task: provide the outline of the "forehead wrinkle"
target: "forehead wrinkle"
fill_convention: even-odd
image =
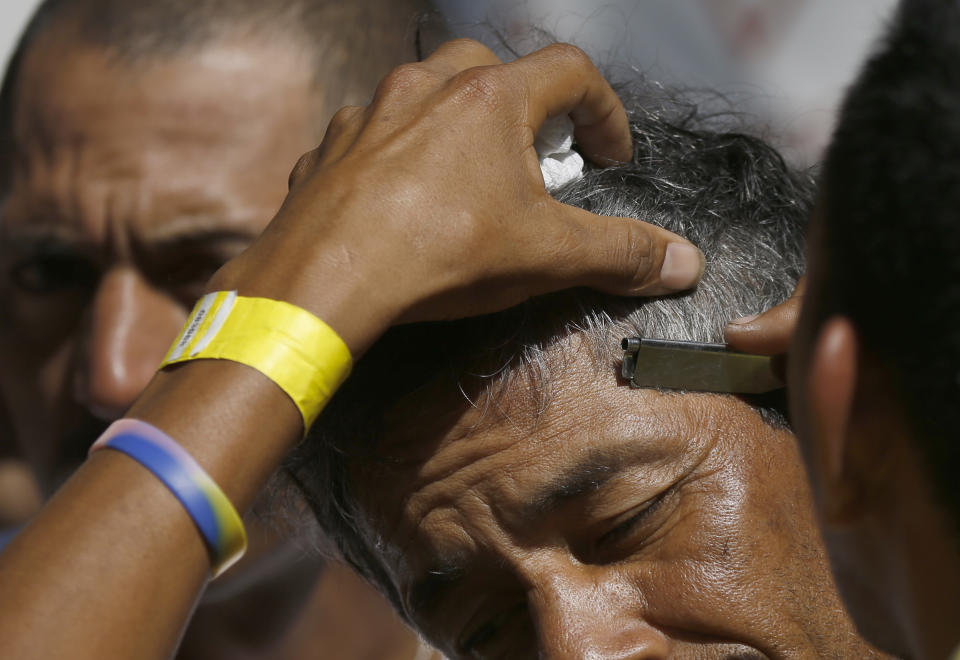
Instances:
[[[458,480],[457,489],[459,496],[475,490],[479,486],[490,482],[492,472],[495,481],[500,482],[505,478],[514,481],[514,470],[510,466],[504,469],[486,469],[491,462],[497,463],[502,460],[502,454],[515,448],[526,439],[539,444],[545,444],[566,433],[576,424],[577,420],[568,414],[560,418],[571,423],[550,422],[548,429],[542,426],[526,432],[515,419],[507,419],[502,416],[462,427],[452,440],[443,444],[438,452],[427,460],[418,471],[417,480],[420,485],[411,500],[417,502],[417,508],[428,511],[434,508],[438,499],[442,501],[450,497],[448,493],[452,480]],[[516,457],[525,465],[529,462],[523,453]]]
[[[15,164],[32,175],[40,168],[68,171],[77,179],[92,172],[97,176],[107,176],[115,178],[137,178],[143,154],[141,149],[131,147],[125,134],[117,129],[116,121],[108,122],[107,117],[118,119],[113,107],[104,107],[97,118],[80,123],[67,108],[58,112],[44,101],[38,108],[29,99],[17,104],[24,104],[28,107],[16,113],[27,115],[22,122],[17,121],[15,128],[14,145],[17,155]]]
[[[456,524],[468,536],[467,526],[475,526],[476,522],[475,518],[467,514],[464,509],[476,510],[478,501],[486,512],[491,512],[493,507],[485,500],[482,490],[477,487],[489,480],[489,470],[483,469],[498,457],[499,451],[492,454],[481,456],[476,461],[464,461],[441,477],[427,481],[423,486],[417,488],[406,501],[406,515],[415,520],[408,527],[411,531],[405,535],[410,545],[418,535],[430,536],[426,530],[431,518],[452,513],[458,520]],[[502,477],[508,477],[509,471],[493,470]],[[472,521],[473,525],[464,525],[468,521]],[[457,479],[457,483],[450,482]]]
[[[541,518],[544,513],[581,494],[597,489],[626,464],[655,463],[663,460],[667,450],[657,444],[657,440],[672,434],[675,424],[653,425],[648,423],[641,426],[642,441],[635,441],[638,432],[627,428],[619,421],[603,425],[609,430],[605,440],[612,445],[598,447],[591,444],[598,416],[608,409],[591,410],[586,423],[583,415],[563,414],[549,419],[527,436],[508,423],[490,424],[484,432],[475,431],[472,435],[476,443],[463,449],[464,436],[454,452],[449,451],[454,445],[447,445],[447,453],[453,453],[455,460],[440,464],[443,469],[428,470],[429,460],[417,474],[418,484],[408,502],[408,512],[421,520],[433,511],[446,506],[461,507],[465,497],[471,497],[481,502],[500,525],[511,525],[519,517],[521,525]],[[507,440],[492,451],[482,438],[503,429]],[[502,453],[517,450],[505,459]],[[544,452],[547,444],[553,447]]]
[[[490,520],[498,520],[492,506],[487,502],[480,485],[488,480],[487,463],[498,458],[499,450],[491,454],[482,451],[473,452],[427,478],[419,471],[412,493],[402,502],[400,518],[391,523],[389,514],[382,510],[379,517],[393,527],[388,536],[393,538],[397,558],[422,557],[426,552],[431,555],[427,560],[428,566],[406,591],[411,599],[421,603],[416,609],[421,609],[426,594],[432,599],[455,584],[452,575],[461,575],[469,565],[475,548],[471,549],[477,541],[470,530],[478,526],[478,509],[482,509]],[[478,433],[478,426],[467,424],[456,434],[460,440]],[[450,480],[457,479],[459,475],[465,475],[452,492]],[[510,478],[509,471],[493,470],[502,477]],[[483,427],[498,427],[503,424],[484,422]],[[503,541],[503,533],[495,533],[495,541]],[[493,530],[485,528],[487,535]]]
[[[146,179],[135,162],[107,162],[113,157],[98,146],[90,155],[100,163],[95,167],[87,167],[79,161],[90,159],[73,148],[61,150],[54,161],[29,166],[36,158],[26,160],[26,178],[15,185],[6,201],[14,203],[5,209],[6,225],[14,224],[18,226],[43,225],[43,234],[77,238],[92,234],[95,240],[101,239],[102,227],[112,222],[125,224],[140,243],[169,243],[197,236],[213,239],[251,242],[266,223],[270,209],[250,208],[234,203],[225,203],[222,197],[212,196],[202,187],[165,189],[164,179]]]
[[[429,511],[435,503],[450,498],[443,490],[444,483],[459,474],[466,475],[458,486],[460,492],[490,480],[490,475],[483,473],[488,461],[522,443],[524,447],[505,469],[493,470],[492,475],[512,477],[519,465],[545,468],[543,448],[564,437],[579,453],[580,472],[589,471],[594,478],[607,469],[615,469],[628,456],[643,455],[636,460],[659,461],[669,449],[656,444],[658,439],[697,434],[683,433],[687,425],[699,426],[696,413],[701,396],[688,394],[666,394],[651,390],[629,390],[618,386],[614,374],[605,379],[572,377],[569,370],[557,382],[556,393],[549,407],[540,415],[522,387],[513,392],[514,400],[525,399],[520,405],[501,406],[497,413],[523,410],[523,414],[485,414],[482,406],[463,407],[458,413],[446,406],[442,392],[428,387],[415,398],[404,401],[389,415],[387,440],[382,446],[385,453],[397,453],[408,466],[402,480],[416,511]],[[433,414],[425,424],[422,405],[425,397],[447,412],[441,424]],[[617,447],[596,448],[591,441],[599,434],[616,439]],[[570,482],[561,490],[569,490],[577,484]],[[386,475],[369,475],[375,479]]]
[[[576,380],[576,387],[570,387],[569,378],[563,378],[548,410],[539,415],[525,389],[519,393],[526,400],[520,404],[521,415],[485,415],[478,420],[481,413],[476,409],[467,409],[444,439],[413,475],[413,492],[410,499],[416,510],[429,511],[448,497],[449,482],[453,477],[462,480],[457,486],[460,493],[480,486],[482,491],[495,485],[499,497],[509,496],[503,482],[505,477],[516,483],[515,475],[552,467],[544,459],[556,459],[551,449],[545,456],[541,451],[552,444],[558,452],[563,446],[572,446],[581,455],[585,450],[591,455],[579,459],[579,473],[569,475],[565,483],[550,482],[539,490],[534,500],[542,500],[534,509],[534,513],[563,498],[564,492],[582,489],[591,479],[596,480],[604,470],[612,472],[629,456],[642,455],[638,460],[662,459],[663,450],[650,452],[657,440],[677,430],[677,420],[665,418],[649,405],[643,414],[634,414],[635,404],[625,398],[621,404],[613,407],[602,405],[606,397],[619,398],[623,392],[612,383],[607,387],[593,379]],[[610,433],[612,439],[621,438],[616,447],[594,448],[588,441],[595,436],[594,431]],[[518,450],[508,465],[486,470],[489,461],[499,461],[503,452]],[[622,440],[636,437],[637,431],[628,430],[626,425],[636,421],[642,422],[636,427],[643,429],[644,442],[632,442],[628,448]],[[634,397],[656,397],[657,402],[674,401],[657,394],[632,391]],[[509,502],[509,506],[519,509],[529,505],[530,499]],[[576,405],[597,397],[596,405]]]
[[[446,598],[454,598],[479,565],[489,565],[491,559],[496,566],[510,564],[511,548],[517,548],[508,532],[499,526],[486,527],[479,523],[473,502],[487,514],[487,519],[496,521],[497,517],[493,508],[476,488],[471,488],[443,511],[431,510],[422,519],[415,534],[429,539],[428,550],[420,555],[426,567],[421,570],[414,569],[409,589],[400,588],[411,620],[426,616]],[[482,527],[483,533],[478,537],[470,528]],[[444,515],[440,520],[427,521],[437,515]],[[442,529],[442,533],[432,532],[427,528]]]
[[[274,153],[282,143],[284,172],[277,180],[279,192],[284,191],[289,166],[301,152],[314,146],[315,132],[307,102],[314,94],[309,67],[301,67],[303,54],[287,45],[236,35],[207,44],[190,57],[173,57],[132,66],[114,63],[103,49],[80,43],[43,42],[43,48],[32,46],[24,62],[15,109],[19,140],[40,138],[58,148],[79,132],[93,139],[99,149],[114,148],[125,154],[130,146],[129,134],[135,130],[137,150],[148,161],[156,145],[143,147],[145,139],[163,146],[180,141],[202,160],[210,142],[220,143],[230,156],[222,166],[237,166],[252,159],[245,151],[236,155],[237,149],[256,148]],[[266,75],[280,64],[286,64],[284,76]],[[210,180],[213,171],[203,175]],[[243,139],[235,139],[239,130]]]
[[[626,408],[604,409],[618,417],[601,432],[607,444],[598,446],[590,441],[597,436],[589,425],[583,428],[579,418],[573,416],[571,423],[553,427],[548,437],[557,438],[575,430],[566,442],[567,450],[559,447],[545,454],[538,450],[548,438],[542,436],[535,445],[528,444],[510,463],[494,471],[477,468],[462,487],[484,492],[498,524],[497,531],[509,535],[507,529],[527,533],[548,514],[579,498],[600,490],[609,480],[620,477],[626,470],[643,467],[644,483],[636,486],[642,492],[667,478],[674,479],[689,473],[707,457],[723,429],[712,428],[716,411],[701,411],[702,407],[712,408],[715,398],[696,395],[666,396],[658,392],[634,393],[654,404],[645,414],[629,413],[635,406],[628,403]],[[535,475],[533,480],[516,479],[518,475]],[[658,407],[665,404],[670,407],[666,410]]]
[[[82,234],[74,224],[65,224],[52,219],[48,216],[38,216],[34,222],[12,224],[8,222],[0,222],[0,237],[4,241],[22,247],[41,246],[46,243],[63,244],[90,244],[90,239]]]
[[[482,405],[472,401],[436,448],[436,452],[425,461],[421,474],[425,481],[438,481],[454,471],[458,465],[473,462],[475,451],[467,451],[465,456],[448,468],[439,458],[452,448],[461,449],[465,443],[482,444],[482,439],[494,437],[500,438],[496,452],[508,449],[525,440],[537,443],[547,443],[581,425],[585,416],[581,402],[601,397],[605,388],[593,369],[579,361],[551,383],[553,394],[543,407],[540,393],[534,385],[532,376],[521,370],[505,384],[484,391]],[[598,411],[590,408],[587,417],[594,420]],[[481,448],[484,453],[489,452],[489,444]],[[439,467],[437,473],[432,473],[430,467]]]
[[[16,139],[21,156],[17,160],[10,188],[6,191],[4,215],[8,225],[11,219],[18,225],[41,224],[47,226],[70,227],[80,234],[99,234],[107,223],[137,213],[149,191],[144,185],[139,161],[128,156],[136,150],[124,150],[92,140],[88,136],[71,134],[57,137],[47,148],[36,135],[20,135]]]

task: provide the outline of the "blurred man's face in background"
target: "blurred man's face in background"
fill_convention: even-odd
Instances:
[[[48,493],[74,469],[103,427],[125,411],[149,380],[210,275],[229,258],[241,252],[266,225],[284,198],[288,173],[300,154],[315,145],[319,121],[313,66],[300,51],[277,39],[220,41],[188,53],[128,64],[112,61],[102,50],[64,42],[48,34],[31,47],[23,64],[16,96],[12,184],[3,209],[0,244],[0,386],[23,457],[34,467]]]
[[[192,51],[125,64],[97,49],[42,35],[30,48],[21,68],[15,106],[13,173],[0,224],[0,396],[22,456],[34,470],[48,495],[76,468],[99,433],[129,407],[148,382],[214,270],[244,249],[263,230],[285,198],[289,173],[301,154],[317,145],[333,99],[323,99],[312,54],[288,36],[215,41]],[[303,560],[301,550],[284,544],[256,518],[247,522],[252,542],[244,564],[207,592],[184,642],[190,657],[233,657],[264,648],[298,657],[315,642],[335,657],[412,657],[418,643],[375,596],[362,588],[352,575],[331,568],[318,580],[319,559]]]
[[[379,453],[385,461],[356,465],[353,478],[387,568],[410,618],[433,643],[453,657],[646,658],[760,658],[871,657],[872,653],[856,636],[839,603],[813,517],[808,489],[792,433],[766,424],[755,410],[733,397],[702,394],[667,394],[621,386],[612,372],[598,379],[592,367],[565,361],[563,377],[551,383],[552,400],[543,414],[521,376],[498,398],[465,408],[459,392],[424,391],[399,405]]]

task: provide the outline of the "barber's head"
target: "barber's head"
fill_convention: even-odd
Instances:
[[[946,604],[960,592],[960,444],[956,430],[960,427],[960,180],[960,5],[954,0],[906,0],[894,18],[891,29],[849,92],[826,160],[812,228],[810,276],[790,374],[797,418],[831,555],[843,594],[863,631],[895,651],[912,655],[918,650],[904,647],[904,638],[917,636],[904,629],[904,612],[923,620],[921,604],[949,613],[948,645],[956,644],[956,608]],[[929,584],[920,585],[916,575],[917,563],[933,568]]]
[[[753,137],[705,130],[689,116],[673,121],[633,104],[635,158],[627,165],[592,172],[561,190],[558,198],[599,213],[641,218],[688,237],[708,255],[704,280],[694,293],[655,300],[622,299],[576,290],[538,299],[506,312],[477,319],[396,328],[371,349],[316,424],[289,469],[343,555],[386,593],[405,616],[450,657],[651,658],[869,657],[872,652],[857,639],[839,604],[812,516],[809,495],[793,437],[773,404],[725,395],[630,389],[619,376],[619,339],[633,335],[717,342],[730,315],[754,313],[788,296],[803,269],[802,240],[811,189],[807,179],[789,171],[773,150]]]
[[[365,102],[380,78],[393,67],[414,57],[412,20],[420,1],[248,0],[221,2],[210,0],[49,0],[39,7],[8,70],[0,110],[2,219],[0,223],[0,390],[22,450],[49,488],[73,468],[104,425],[121,414],[145,385],[212,271],[247,245],[266,225],[284,198],[289,171],[301,153],[316,146],[331,115],[340,105]]]

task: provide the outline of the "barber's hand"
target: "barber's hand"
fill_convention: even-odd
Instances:
[[[546,194],[532,142],[546,117],[570,113],[581,149],[597,163],[629,159],[632,151],[625,114],[615,94],[580,50],[556,45],[504,66],[480,44],[461,41],[448,44],[423,63],[401,67],[382,83],[370,107],[341,110],[320,147],[302,160],[291,178],[291,193],[263,235],[215,275],[209,287],[288,301],[314,312],[338,331],[356,357],[393,322],[457,317],[491,311],[555,289],[583,284],[626,295],[662,293],[693,286],[702,269],[702,256],[686,242],[666,232],[631,220],[602,218],[557,203]],[[0,634],[8,657],[170,657],[209,573],[209,553],[182,508],[158,480],[119,452],[103,451],[87,461],[0,557]],[[199,462],[240,511],[248,507],[289,449],[303,437],[302,418],[285,393],[253,369],[227,360],[198,360],[158,374],[128,413],[167,432]]]
[[[336,328],[356,356],[392,323],[455,318],[494,311],[560,288],[587,286],[622,295],[654,295],[690,288],[700,279],[703,257],[691,244],[667,231],[631,219],[600,217],[555,201],[546,193],[533,144],[538,129],[547,118],[568,113],[576,126],[575,136],[583,154],[599,165],[629,160],[633,151],[626,116],[617,96],[582,51],[567,45],[554,45],[505,65],[480,43],[461,39],[444,45],[426,61],[397,68],[380,85],[370,106],[343,108],[333,120],[320,147],[301,158],[291,177],[291,193],[261,239],[216,275],[211,288],[238,288],[241,293],[281,298],[312,311]]]
[[[794,292],[788,300],[757,316],[734,320],[725,327],[725,339],[730,347],[740,351],[766,355],[779,355],[787,353],[802,305],[805,286],[805,278],[801,278]]]

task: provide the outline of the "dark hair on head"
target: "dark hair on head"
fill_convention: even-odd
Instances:
[[[219,38],[241,35],[270,40],[304,51],[313,63],[315,83],[323,98],[322,116],[317,116],[318,140],[328,118],[342,105],[366,103],[381,78],[397,65],[415,59],[415,30],[419,16],[429,7],[429,0],[46,0],[40,4],[25,29],[11,57],[0,93],[0,145],[6,154],[11,153],[16,94],[23,62],[30,49],[55,30],[59,41],[101,48],[116,61],[131,66],[147,60],[171,57],[203,47]],[[9,157],[0,160],[0,189],[5,188],[9,174]]]
[[[759,312],[789,297],[804,267],[803,236],[813,190],[809,176],[789,170],[777,152],[761,140],[739,133],[714,130],[689,107],[675,103],[653,108],[645,96],[644,105],[626,98],[635,144],[633,162],[605,169],[591,169],[581,180],[567,185],[556,194],[557,199],[602,214],[640,218],[685,236],[703,249],[708,261],[702,284],[690,294],[648,300],[616,297],[585,290],[571,290],[531,300],[505,312],[460,321],[402,326],[390,330],[362,359],[288,463],[289,474],[301,488],[327,536],[348,562],[381,588],[402,613],[399,597],[378,557],[379,533],[366,527],[348,471],[357,457],[389,461],[376,453],[386,429],[385,416],[399,401],[427,384],[444,386],[451,393],[470,393],[472,400],[490,400],[519,380],[541,410],[550,403],[550,381],[561,376],[570,353],[588,354],[598,373],[619,368],[621,337],[632,335],[721,342],[724,324],[732,317]],[[763,409],[764,418],[773,423],[783,422],[773,409]],[[423,409],[423,416],[430,419],[445,411]]]
[[[960,528],[960,443],[956,432],[960,425],[960,140],[960,4],[955,0],[908,0],[902,4],[888,35],[848,93],[823,170],[818,244],[824,259],[823,286],[807,295],[816,304],[820,321],[837,312],[852,318],[865,350],[886,368],[907,407],[920,449],[940,496]],[[894,301],[912,301],[907,318],[895,308]]]

